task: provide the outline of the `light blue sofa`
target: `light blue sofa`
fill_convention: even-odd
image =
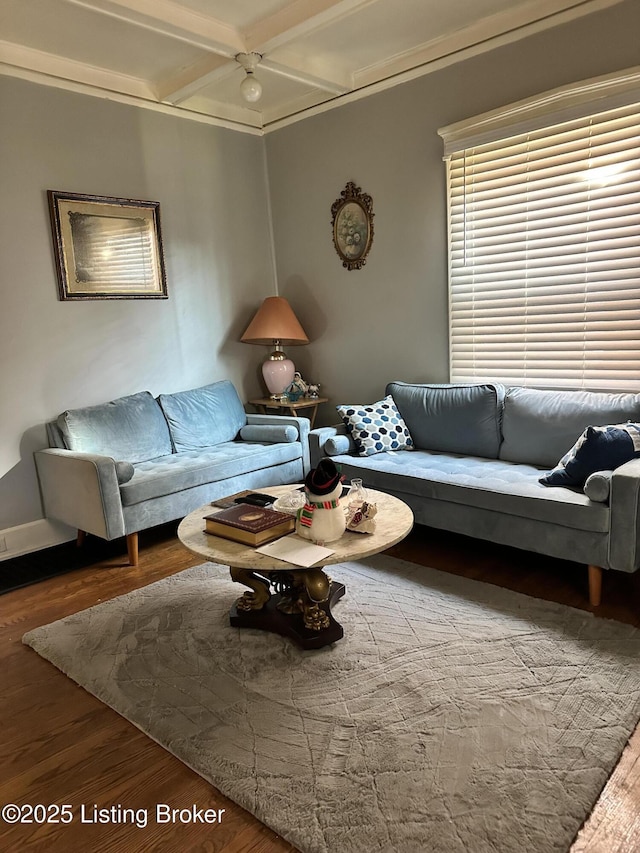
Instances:
[[[34,453],[45,515],[79,529],[81,537],[88,532],[108,540],[126,536],[130,564],[138,563],[138,531],[182,517],[209,501],[244,490],[259,490],[271,485],[301,482],[309,469],[308,418],[246,414],[233,384],[225,380],[197,389],[155,397],[145,391],[100,405],[63,412],[56,421],[46,425],[50,447]]]
[[[594,474],[582,489],[541,485],[539,476],[556,465],[587,427],[640,421],[640,395],[506,388],[498,384],[438,385],[392,382],[386,387],[408,427],[416,448],[411,451],[384,452],[364,457],[356,455],[354,443],[344,426],[318,428],[310,432],[311,466],[324,456],[331,456],[347,478],[361,477],[365,485],[396,495],[412,507],[416,522],[588,565],[590,603],[597,605],[600,599],[603,568],[633,573],[640,566],[640,459],[633,459],[615,470]]]

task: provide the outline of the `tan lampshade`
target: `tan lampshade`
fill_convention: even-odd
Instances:
[[[308,344],[309,340],[288,302],[285,298],[276,296],[266,298],[242,336],[240,340],[245,343],[271,345],[277,340],[282,344],[299,345]]]

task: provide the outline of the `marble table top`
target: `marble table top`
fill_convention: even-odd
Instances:
[[[367,488],[368,501],[377,505],[376,530],[372,535],[346,531],[341,538],[325,545],[334,552],[329,556],[315,563],[314,568],[351,560],[356,560],[381,552],[405,538],[413,527],[413,513],[408,505],[396,497]],[[178,536],[183,545],[192,552],[210,561],[232,567],[272,571],[276,570],[291,571],[292,564],[257,552],[255,548],[205,533],[204,517],[216,510],[209,503],[187,515],[178,527]],[[279,498],[298,487],[294,485],[267,487],[260,490]]]

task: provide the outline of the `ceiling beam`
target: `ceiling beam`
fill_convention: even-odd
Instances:
[[[291,40],[301,38],[329,25],[334,24],[379,0],[297,0],[267,18],[261,19],[243,33],[247,52],[255,51],[261,53],[268,53],[289,43]]]
[[[315,59],[312,63],[302,59],[292,52],[279,51],[276,59],[265,57],[258,68],[263,67],[279,75],[316,89],[321,89],[334,95],[344,94],[352,90],[353,86],[351,73],[342,72],[334,66],[323,65]]]
[[[99,68],[21,45],[0,40],[0,63],[17,68],[23,69],[66,81],[72,81],[108,91],[118,92],[141,99],[155,99],[155,93],[146,81],[127,75]]]
[[[156,92],[159,101],[178,105],[194,95],[200,90],[210,84],[224,79],[237,71],[239,66],[234,62],[220,56],[209,53],[201,61],[156,84]]]
[[[583,0],[577,4],[572,0],[530,0],[524,3],[476,20],[452,33],[448,33],[354,72],[354,88],[361,88],[426,65],[447,56],[455,55],[475,46],[497,46],[497,40],[511,39],[520,32],[520,37],[530,32],[536,32],[606,6],[614,5],[620,0]]]
[[[85,8],[187,43],[191,45],[229,57],[233,57],[239,52],[245,52],[243,36],[233,27],[216,19],[198,13],[170,0],[65,0],[65,2]]]

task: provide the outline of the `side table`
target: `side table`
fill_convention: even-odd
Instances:
[[[290,415],[295,417],[300,409],[311,409],[310,415],[304,417],[309,417],[311,430],[313,429],[319,403],[328,402],[329,398],[323,397],[318,397],[314,398],[306,397],[301,398],[295,401],[285,401],[275,400],[268,398],[251,399],[248,402],[257,408],[260,414],[267,414],[267,409],[279,410]]]

